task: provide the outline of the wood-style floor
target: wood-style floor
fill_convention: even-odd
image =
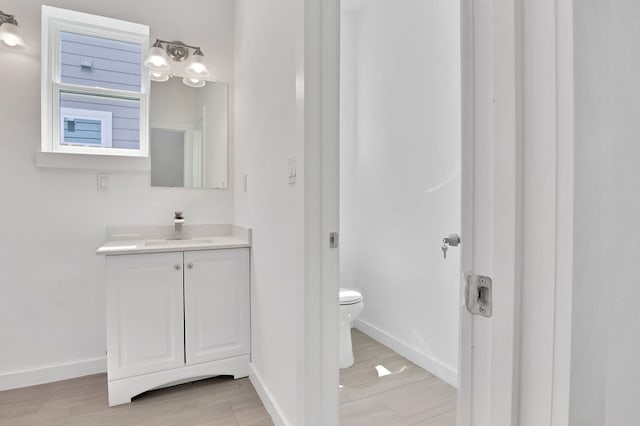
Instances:
[[[249,425],[253,426],[272,425],[272,421],[248,379],[214,378],[158,390],[146,393],[134,399],[131,404],[109,408],[107,400],[107,384],[106,373],[58,382],[0,392],[0,426],[27,426],[52,425],[59,426],[105,426],[136,425],[155,426],[222,425],[226,426]]]
[[[355,362],[354,366],[340,371],[340,426],[395,426],[410,425],[433,426],[455,426],[456,389],[432,375],[354,328],[352,335]]]
[[[259,426],[273,424],[254,389],[248,379],[214,378],[149,392],[135,398],[131,404],[109,408],[107,401],[107,386],[105,373],[80,378],[13,390],[0,392],[0,425],[5,426],[98,426],[143,425],[150,426],[227,425],[240,426],[244,425]],[[456,397],[455,389],[357,330],[352,330],[355,363],[353,367],[340,371],[340,426],[394,426],[411,425],[434,426],[454,426]]]

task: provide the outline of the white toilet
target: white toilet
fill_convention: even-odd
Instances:
[[[351,324],[362,312],[364,304],[362,295],[357,291],[344,288],[341,288],[339,292],[339,302],[340,328],[339,333],[340,337],[339,346],[339,366],[341,369],[351,367],[354,363],[354,359],[352,347],[351,332]]]

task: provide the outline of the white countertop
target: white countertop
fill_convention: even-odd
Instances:
[[[163,226],[141,226],[111,227],[108,231],[108,240],[97,250],[96,255],[117,255],[155,253],[183,251],[240,248],[251,247],[251,230],[234,225],[185,225],[182,239],[173,239],[173,227]]]

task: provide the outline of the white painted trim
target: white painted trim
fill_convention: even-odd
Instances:
[[[322,425],[330,424],[339,421],[339,302],[340,272],[340,263],[339,248],[332,248],[329,244],[329,233],[340,231],[340,153],[340,17],[340,0],[322,0],[322,23],[321,27],[322,59],[321,73],[322,77],[321,103],[322,111],[322,235],[320,240],[323,248],[322,259],[323,264],[322,283],[323,336],[322,343],[322,391],[325,396],[322,400]]]
[[[288,426],[293,425],[286,417],[274,398],[272,394],[265,384],[260,374],[254,364],[250,362],[249,367],[249,379],[254,387],[263,404],[274,422],[278,426]]]
[[[303,112],[303,126],[298,128],[300,134],[304,135],[302,162],[304,193],[304,286],[302,290],[299,318],[304,318],[298,336],[303,345],[300,353],[299,387],[300,400],[297,424],[308,426],[338,424],[339,386],[338,345],[338,325],[339,253],[337,249],[330,249],[328,245],[328,232],[338,231],[339,205],[339,57],[340,53],[339,36],[340,10],[339,0],[304,0],[303,26],[299,31],[298,39],[304,41],[304,46],[297,45],[303,59],[303,64],[298,63],[298,82],[303,84],[302,90],[298,87],[298,99],[303,99],[303,106],[299,105],[299,112]]]
[[[465,273],[489,274],[493,279],[493,316],[489,319],[468,314],[461,299],[460,324],[459,388],[457,426],[509,425],[518,423],[519,357],[519,331],[521,271],[522,184],[521,87],[521,1],[498,0],[491,2],[461,0],[462,91],[462,228],[461,297],[465,295]]]
[[[458,387],[458,375],[457,370],[445,364],[438,360],[423,353],[374,325],[361,319],[356,319],[354,324],[356,328],[375,340],[391,349],[415,364],[453,386]]]
[[[93,155],[73,153],[37,152],[35,160],[37,167],[44,168],[79,169],[83,170],[104,171],[148,172],[151,168],[149,157],[131,157],[123,156]]]
[[[475,42],[474,37],[475,31],[474,2],[470,0],[460,0],[461,93],[461,225],[460,234],[463,240],[461,245],[460,280],[459,285],[460,291],[459,318],[458,363],[458,387],[456,420],[458,426],[470,426],[472,422],[472,369],[473,353],[472,349],[473,319],[466,311],[465,302],[466,272],[473,270],[473,257],[474,235],[473,231],[474,207],[474,146],[475,96],[475,67],[474,54]]]
[[[554,332],[554,340],[551,411],[551,426],[560,426],[569,424],[571,358],[572,303],[573,298],[574,226],[574,93],[574,53],[573,2],[556,1],[556,90],[557,121],[556,220],[556,237],[555,246],[556,250]]]
[[[78,22],[82,22],[88,25],[93,26],[111,28],[116,28],[121,31],[133,34],[138,34],[146,32],[147,36],[150,28],[146,25],[130,22],[86,13],[43,5],[42,8],[43,16],[63,21],[68,20]]]
[[[480,339],[490,337],[490,365],[474,364],[474,369],[490,368],[491,373],[489,414],[491,425],[510,425],[519,423],[520,373],[520,341],[523,235],[523,133],[522,128],[523,100],[522,67],[523,57],[522,34],[522,0],[497,0],[492,3],[492,25],[490,30],[492,38],[492,87],[493,121],[492,125],[493,165],[493,203],[491,210],[493,225],[492,232],[493,312],[490,335],[473,333],[474,351],[478,348]],[[473,392],[480,394],[486,391],[486,384],[475,383]],[[474,250],[484,251],[487,247],[474,247]]]
[[[59,381],[95,374],[106,372],[106,357],[97,358],[67,363],[54,365],[32,369],[5,373],[0,374],[0,391]]]

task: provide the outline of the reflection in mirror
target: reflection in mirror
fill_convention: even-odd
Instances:
[[[222,83],[208,82],[203,88],[195,88],[184,85],[181,78],[172,78],[165,82],[152,82],[150,97],[150,132],[151,186],[198,188],[227,188],[227,85]]]

